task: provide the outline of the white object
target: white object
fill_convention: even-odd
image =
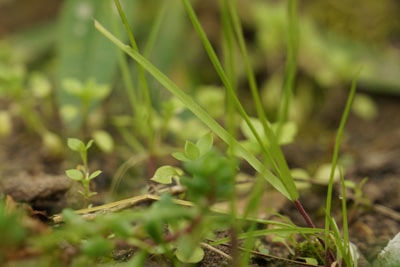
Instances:
[[[379,254],[377,258],[374,262],[373,267],[399,267],[400,265],[400,231],[393,239],[389,241],[387,245]]]

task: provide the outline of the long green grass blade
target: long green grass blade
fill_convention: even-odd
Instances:
[[[213,48],[194,11],[192,6],[188,0],[183,0],[186,10],[191,21],[200,38],[207,53],[214,67],[226,89],[229,97],[248,126],[258,143],[264,153],[265,158],[268,164],[270,164],[281,181],[282,184],[290,195],[290,199],[294,200],[298,198],[298,192],[291,175],[285,159],[277,141],[276,137],[268,123],[268,121],[264,113],[255,80],[255,76],[248,58],[243,35],[236,10],[230,1],[225,3],[227,7],[229,7],[230,12],[229,12],[233,22],[232,26],[239,41],[239,48],[242,54],[251,89],[257,110],[258,116],[264,127],[265,133],[270,144],[267,148],[261,137],[254,127],[250,120],[250,119],[235,93],[232,83],[228,78]]]
[[[359,70],[354,79],[353,79],[349,94],[345,108],[340,123],[337,133],[336,139],[331,165],[331,169],[328,187],[327,193],[326,204],[325,228],[325,239],[327,245],[329,236],[330,223],[329,218],[331,215],[332,196],[333,190],[333,186],[334,176],[339,156],[340,144],[343,136],[344,130],[350,111],[355,94],[357,85],[357,82],[360,72]]]
[[[294,200],[293,196],[286,189],[281,180],[270,171],[251,153],[240,144],[216,121],[202,108],[189,96],[160,71],[138,52],[134,50],[129,46],[123,43],[106,29],[97,21],[95,21],[95,27],[107,38],[119,48],[131,57],[139,64],[172,94],[176,97],[206,125],[218,136],[229,145],[233,145],[233,151],[248,162],[254,169],[266,178],[269,183],[286,197],[291,200]]]

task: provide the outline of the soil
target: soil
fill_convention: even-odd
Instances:
[[[349,119],[342,144],[341,155],[346,161],[345,177],[359,185],[363,178],[369,178],[362,189],[363,197],[357,197],[348,192],[350,239],[357,247],[361,257],[359,266],[368,266],[387,243],[392,238],[400,231],[400,204],[399,200],[400,184],[400,116],[400,98],[375,95],[373,97],[378,107],[379,113],[374,120],[364,120],[352,114]],[[39,142],[21,126],[16,130],[12,138],[0,140],[0,163],[1,167],[0,188],[3,193],[11,196],[17,201],[28,203],[36,210],[45,210],[49,215],[58,212],[63,208],[72,205],[68,193],[72,183],[62,174],[66,164],[61,160],[48,158],[45,151],[41,150]],[[283,148],[291,167],[299,167],[311,170],[320,164],[330,162],[336,131],[341,114],[335,109],[329,109],[317,114],[304,128],[310,131],[301,130],[297,141]],[[322,227],[324,223],[323,209],[326,195],[326,185],[315,185],[310,189],[301,192],[301,200],[317,226]],[[289,262],[287,249],[281,245],[264,241],[266,247],[270,249],[271,254],[285,259],[266,258],[254,255],[253,266],[304,266],[299,263]],[[206,257],[200,265],[205,267],[218,266],[229,266],[224,257],[206,249]],[[280,208],[280,212],[288,216],[298,225],[305,225],[303,219],[299,216],[292,203],[287,202]],[[341,214],[339,206],[334,204],[333,213],[340,226]],[[334,199],[339,200],[339,188],[334,189]],[[221,250],[229,253],[229,249],[221,247]]]

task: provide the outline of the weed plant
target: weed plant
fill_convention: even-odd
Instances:
[[[288,6],[289,20],[287,55],[284,84],[278,125],[274,131],[264,112],[255,78],[247,52],[236,6],[232,1],[220,1],[224,20],[225,55],[227,68],[225,69],[216,54],[201,25],[189,0],[182,0],[186,11],[211,61],[225,88],[230,110],[227,114],[227,121],[233,122],[234,113],[238,112],[253,135],[261,150],[261,160],[253,153],[243,146],[235,136],[235,126],[232,122],[228,130],[223,127],[216,121],[188,95],[140,54],[135,44],[134,37],[126,21],[122,8],[116,0],[117,6],[128,33],[131,46],[125,45],[96,21],[95,24],[96,28],[118,47],[137,62],[141,67],[151,75],[185,105],[200,120],[217,136],[229,146],[228,156],[232,159],[238,157],[244,159],[258,172],[259,176],[263,178],[286,197],[293,202],[309,227],[316,228],[299,199],[299,194],[289,168],[279,145],[279,141],[283,127],[288,119],[288,114],[296,70],[297,38],[296,1],[289,1]],[[325,249],[325,263],[328,267],[337,260],[333,252],[329,247],[331,230],[332,228],[336,245],[346,265],[351,267],[351,261],[347,228],[345,227],[345,236],[343,240],[330,214],[332,194],[333,176],[337,164],[338,150],[344,127],[355,91],[355,84],[353,84],[348,103],[340,125],[332,163],[332,169],[327,198],[325,238],[317,238]],[[262,126],[262,132],[256,130],[255,126],[242,105],[236,93],[235,80],[232,69],[235,62],[228,62],[232,58],[236,48],[241,54],[241,63],[245,68],[258,119]],[[191,177],[192,181],[186,184],[189,189],[191,184],[199,183],[192,193],[205,197],[208,193],[201,190],[200,183],[208,183],[206,177],[215,173],[209,172],[202,179],[196,180],[196,174]],[[186,159],[195,159],[200,153],[193,144],[188,143],[185,147]],[[232,190],[224,196],[231,199],[231,222],[233,222],[236,215],[234,194]],[[245,218],[258,205],[262,205],[257,198],[246,209]],[[207,163],[202,161],[200,168],[207,172]],[[232,230],[239,229],[241,225],[233,223]],[[194,199],[195,206],[201,204],[198,200]],[[218,186],[219,181],[215,180],[213,186]],[[238,257],[232,262],[240,262]],[[238,237],[233,235],[232,242]],[[218,169],[210,168],[210,170],[216,171]],[[345,205],[343,212],[346,214]],[[233,182],[227,180],[227,184]],[[229,76],[226,71],[230,71]],[[219,161],[211,160],[215,163]],[[249,243],[247,248],[251,248]]]
[[[249,266],[258,239],[267,235],[284,237],[284,242],[294,241],[294,235],[304,236],[318,254],[313,256],[301,255],[309,263],[318,263],[328,266],[356,266],[349,240],[345,195],[343,195],[343,235],[331,214],[333,178],[338,160],[339,146],[356,88],[355,80],[351,88],[348,101],[338,130],[326,202],[325,229],[317,229],[299,199],[299,192],[280,146],[292,138],[293,129],[289,117],[296,74],[298,38],[297,25],[297,1],[288,0],[288,22],[285,73],[277,120],[274,124],[266,116],[250,58],[248,54],[236,2],[228,0],[219,1],[222,25],[222,60],[218,57],[189,0],[182,0],[183,7],[220,79],[226,96],[226,112],[222,124],[180,87],[149,61],[145,54],[150,50],[159,31],[162,18],[176,1],[165,1],[151,32],[147,46],[143,53],[139,49],[129,21],[119,0],[114,1],[129,40],[129,46],[100,23],[95,20],[95,28],[120,50],[119,60],[123,79],[133,113],[128,119],[140,133],[136,136],[121,126],[120,131],[129,145],[136,150],[148,152],[149,158],[158,153],[158,139],[163,133],[174,112],[165,112],[165,121],[156,127],[156,107],[152,100],[147,74],[151,76],[172,95],[170,102],[177,100],[211,131],[195,140],[186,140],[183,149],[171,155],[180,162],[180,166],[163,166],[149,169],[154,173],[152,180],[157,183],[183,186],[185,190],[175,197],[167,191],[159,196],[147,195],[78,211],[64,210],[62,214],[53,218],[56,223],[53,229],[55,235],[43,235],[38,232],[23,233],[32,236],[31,242],[24,244],[18,240],[18,246],[27,246],[30,253],[43,255],[40,264],[44,266],[86,266],[94,264],[105,265],[120,264],[130,266],[144,266],[149,259],[161,265],[166,263],[176,266],[199,263],[203,258],[205,249],[211,249],[222,256],[227,266]],[[261,198],[266,183],[290,200],[304,219],[308,227],[300,227],[288,221],[274,221],[257,218],[257,214],[263,205]],[[77,139],[70,139],[68,144],[71,149],[80,153],[84,167],[66,171],[68,176],[83,183],[86,208],[92,193],[89,186],[90,180],[99,175],[101,171],[89,172],[87,161],[87,152],[93,141],[86,144]],[[239,199],[235,189],[237,174],[243,161],[248,163],[256,172],[248,203],[240,213],[237,208]],[[249,116],[238,96],[237,66],[243,66],[255,109],[256,117]],[[128,64],[127,56],[138,63],[138,86],[133,85]],[[218,210],[213,205],[220,201],[230,203],[227,211]],[[231,247],[229,255],[215,247],[221,244],[227,244]],[[14,221],[16,216],[5,212],[0,221]],[[1,257],[7,257],[15,251],[7,250]],[[222,231],[228,236],[222,238],[215,234]],[[246,142],[238,138],[240,132],[247,138]],[[85,102],[83,108],[87,117],[88,106]],[[213,140],[223,141],[225,145],[215,144]],[[342,175],[341,182],[344,194],[344,180]],[[145,140],[145,146],[140,143]]]
[[[91,197],[97,194],[96,192],[92,192],[90,186],[91,180],[92,180],[101,174],[102,170],[97,170],[93,172],[90,172],[88,162],[88,150],[92,145],[94,141],[90,140],[87,144],[83,143],[81,140],[74,138],[68,138],[68,147],[72,150],[78,152],[82,161],[82,165],[78,165],[75,169],[70,169],[66,171],[66,175],[71,179],[80,182],[82,185],[84,190],[79,192],[84,198],[84,202],[83,206],[84,208],[88,206]]]

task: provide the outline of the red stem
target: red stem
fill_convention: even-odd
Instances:
[[[304,219],[307,225],[311,228],[316,228],[315,224],[312,221],[310,217],[304,208],[302,204],[299,200],[294,200],[293,202],[301,215]],[[327,261],[326,266],[331,266],[332,263],[336,261],[336,259],[332,251],[328,248],[327,249]],[[319,238],[318,239],[319,241],[323,247],[325,247],[325,243],[323,239]]]

